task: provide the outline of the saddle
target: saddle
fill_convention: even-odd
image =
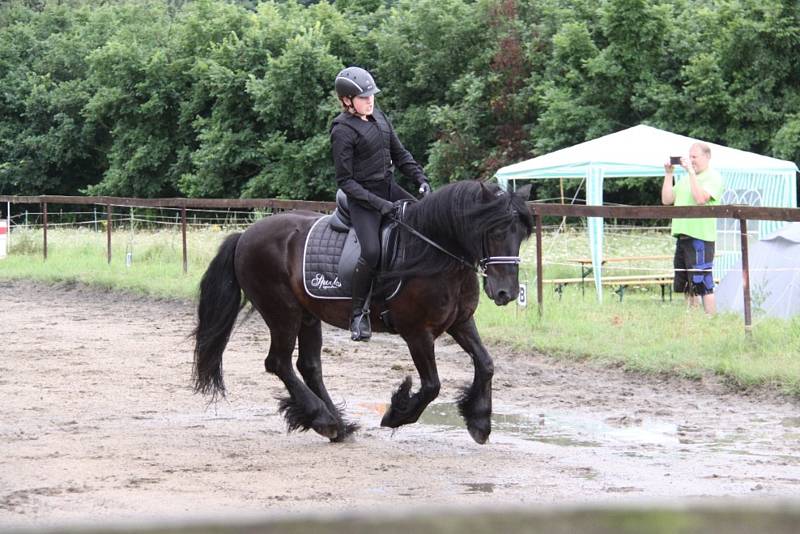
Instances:
[[[354,229],[351,224],[348,200],[344,192],[338,189],[336,197],[336,208],[331,215],[321,217],[313,225],[306,238],[303,257],[303,276],[305,291],[311,297],[323,299],[351,299],[352,274],[361,252],[360,246]],[[400,256],[398,249],[398,224],[390,220],[384,220],[380,227],[381,256],[379,270],[385,272],[391,270]],[[380,292],[373,293],[373,298],[389,300],[398,293],[403,282],[399,282],[396,287]]]

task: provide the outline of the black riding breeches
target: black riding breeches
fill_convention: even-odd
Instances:
[[[377,270],[380,260],[380,239],[379,235],[382,215],[370,206],[366,206],[353,201],[350,204],[350,215],[361,249],[361,256],[373,270]],[[374,188],[370,188],[370,191],[391,202],[406,199],[413,199],[414,197],[392,181],[378,191]]]

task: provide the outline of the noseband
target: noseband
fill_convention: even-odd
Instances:
[[[521,263],[521,258],[518,256],[488,256],[481,259],[478,263],[479,268],[483,271],[485,271],[486,266],[490,265],[499,264],[512,264],[517,265]]]

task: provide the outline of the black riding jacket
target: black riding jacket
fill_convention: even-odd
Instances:
[[[402,173],[419,185],[428,181],[421,167],[401,143],[388,119],[376,106],[367,121],[345,111],[335,118],[331,127],[331,141],[337,184],[348,196],[364,205],[368,205],[379,211],[382,205],[386,204],[389,185],[393,179],[394,166],[398,167]]]

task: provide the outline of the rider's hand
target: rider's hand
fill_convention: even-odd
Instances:
[[[397,220],[401,218],[404,203],[406,202],[402,200],[398,200],[393,203],[387,201],[387,204],[382,205],[381,212],[382,215],[391,219]]]
[[[431,193],[432,191],[430,184],[426,181],[423,181],[420,186],[419,189],[419,193],[424,197]]]
[[[380,210],[379,210],[382,216],[388,216],[392,214],[395,210],[395,204],[389,201],[384,201],[381,205]]]

